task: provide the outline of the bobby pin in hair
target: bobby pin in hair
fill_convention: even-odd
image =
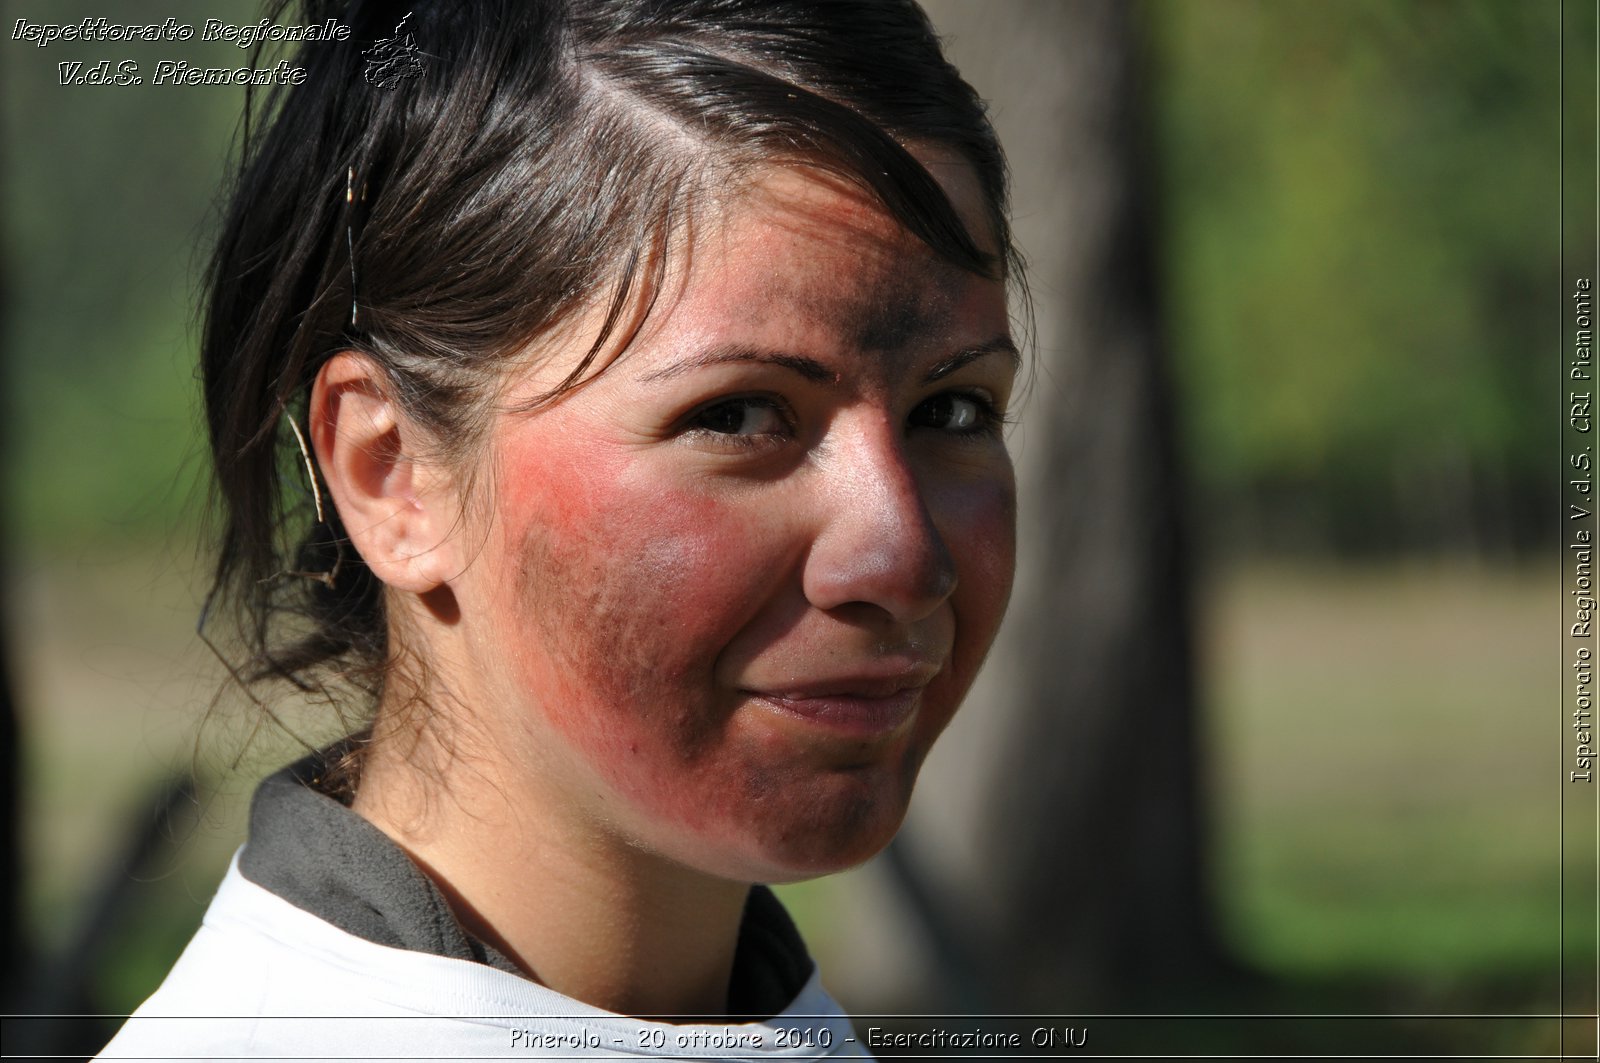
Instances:
[[[311,491],[317,524],[326,526],[327,520],[316,473],[316,469],[303,433],[292,415],[285,407],[282,413],[294,436],[303,461]],[[285,576],[308,578],[322,583],[330,590],[336,589],[336,581],[344,556],[344,545],[342,539],[335,539],[336,555],[332,566],[328,571],[316,572],[297,570],[286,570],[268,578],[275,579]]]
[[[358,324],[357,280],[353,249],[353,216],[355,208],[355,192],[354,169],[353,165],[347,168],[347,195],[346,199],[347,237],[347,249],[351,278],[352,300],[350,323],[353,330]],[[362,194],[363,202],[365,198],[365,187],[363,184]],[[303,439],[300,446],[305,450]],[[320,500],[318,505],[320,521]]]

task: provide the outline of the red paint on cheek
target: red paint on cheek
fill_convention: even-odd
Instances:
[[[948,604],[954,615],[954,636],[946,669],[930,684],[905,767],[911,778],[965,697],[997,633],[1009,599],[1015,566],[1016,506],[1014,481],[1008,461],[1000,460],[982,476],[961,479],[953,488],[938,493],[929,500],[935,509],[935,523],[956,566],[957,583]]]
[[[632,476],[626,458],[607,461],[590,450],[576,463],[545,454],[537,469],[502,486],[500,543],[509,569],[496,610],[498,627],[524,641],[513,680],[535,734],[544,727],[581,757],[606,786],[643,809],[671,809],[675,817],[698,819],[710,814],[697,775],[727,742],[726,723],[735,699],[714,683],[717,657],[772,592],[767,580],[771,559],[752,555],[750,531],[738,512],[700,491],[662,486],[648,475]]]
[[[560,729],[583,743],[623,743],[625,748],[670,744],[688,758],[714,727],[710,705],[683,706],[683,695],[692,688],[709,700],[710,678],[719,647],[731,633],[727,599],[738,592],[718,579],[713,563],[728,519],[715,506],[661,492],[643,499],[607,488],[593,492],[589,506],[573,507],[523,532],[514,553],[518,570],[514,586],[517,626],[538,640],[529,657],[542,674],[527,675],[527,688]]]
[[[798,592],[799,550],[781,528],[777,508],[688,487],[634,486],[624,464],[588,463],[583,484],[555,491],[557,470],[545,462],[538,476],[502,485],[499,544],[506,572],[494,610],[495,640],[507,647],[514,691],[530,737],[562,764],[573,801],[588,802],[591,815],[672,858],[734,877],[771,878],[791,869],[824,870],[864,860],[885,843],[899,823],[915,771],[903,770],[908,751],[806,744],[718,676],[718,660],[733,641],[783,612],[784,595]]]
[[[982,487],[969,493],[950,518],[960,581],[968,595],[981,598],[979,609],[983,617],[996,627],[1008,600],[1014,576],[1016,548],[1016,500],[1014,480],[1008,466],[1002,475],[996,475]]]

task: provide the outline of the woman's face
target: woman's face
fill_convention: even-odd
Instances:
[[[453,588],[466,655],[456,687],[484,706],[503,755],[582,837],[609,837],[707,873],[750,882],[801,878],[850,866],[878,852],[901,823],[920,764],[967,690],[1001,620],[1014,571],[1014,480],[1000,425],[1017,370],[1003,286],[946,264],[859,193],[799,169],[768,170],[675,254],[673,276],[625,353],[584,386],[539,411],[501,413],[491,434],[490,513]],[[567,349],[539,350],[537,366],[511,383],[506,410],[564,378],[589,344],[580,328]],[[984,231],[977,189],[965,165],[934,169],[975,233]]]

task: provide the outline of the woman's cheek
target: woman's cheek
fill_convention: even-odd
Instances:
[[[544,715],[570,742],[588,751],[597,768],[609,776],[625,778],[637,769],[642,754],[665,754],[688,763],[717,741],[727,707],[711,681],[717,656],[759,602],[763,588],[751,584],[752,572],[770,578],[771,565],[750,553],[751,531],[739,513],[715,499],[690,490],[630,491],[624,483],[591,480],[585,488],[546,511],[527,510],[531,518],[513,534],[517,577],[509,588],[516,627],[530,640],[519,681],[529,696],[530,710]]]
[[[765,873],[770,867],[739,864],[748,849],[767,850],[795,816],[839,818],[838,808],[823,804],[809,810],[792,808],[808,771],[776,737],[752,732],[734,718],[743,696],[717,687],[715,673],[719,654],[765,606],[783,574],[780,552],[762,546],[777,541],[747,508],[688,491],[633,492],[590,488],[591,508],[571,510],[559,523],[533,522],[522,536],[515,594],[523,628],[535,643],[519,676],[533,746],[581,761],[557,766],[592,812],[644,845],[678,861],[732,876]]]
[[[953,602],[957,616],[957,633],[952,670],[969,685],[998,630],[1011,594],[1016,562],[1016,489],[1011,464],[1008,459],[996,462],[989,474],[942,498],[940,524],[957,566],[957,585]]]

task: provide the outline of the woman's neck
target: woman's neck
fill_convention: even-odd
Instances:
[[[468,932],[498,949],[539,983],[584,1003],[620,1014],[699,1018],[725,1015],[740,924],[749,886],[693,872],[629,844],[594,824],[574,824],[528,772],[506,770],[492,757],[465,764],[460,753],[447,765],[379,740],[368,750],[353,808],[399,844],[436,883]]]

